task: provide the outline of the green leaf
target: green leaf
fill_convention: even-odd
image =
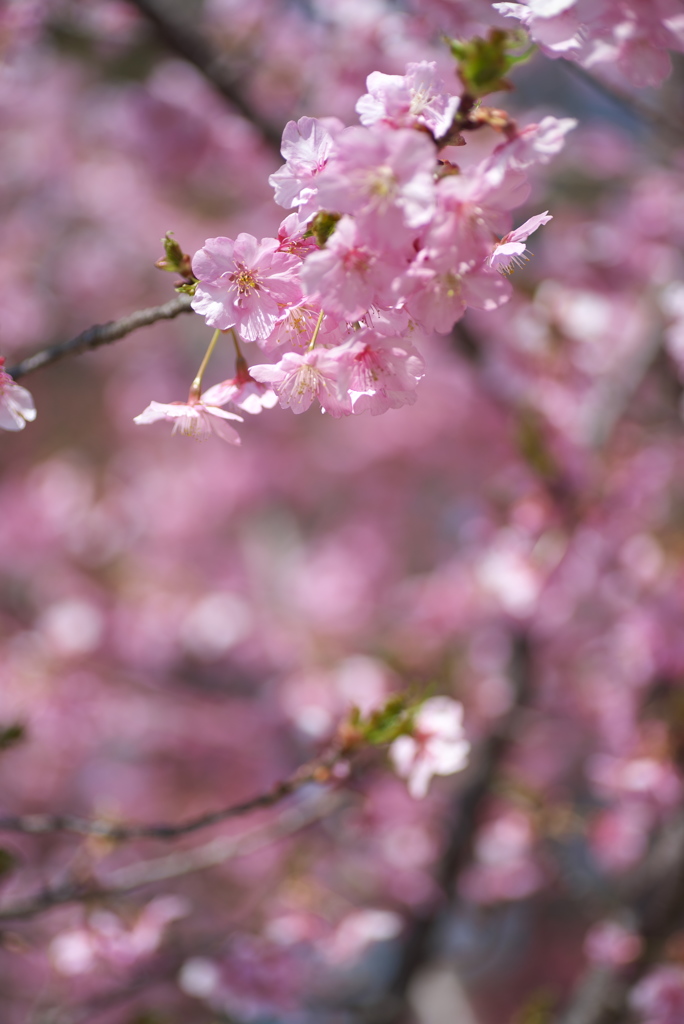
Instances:
[[[0,847],[0,878],[3,878],[15,869],[17,865],[17,861],[15,857],[11,852],[4,848]]]
[[[476,37],[466,41],[447,38],[448,45],[459,64],[459,74],[468,95],[475,98],[479,98],[493,92],[511,89],[511,85],[504,77],[515,65],[527,61],[537,49],[533,44],[522,53],[513,52],[530,43],[525,31],[519,30],[508,31],[494,28],[489,31],[488,38]]]
[[[341,215],[336,213],[332,213],[327,211],[320,211],[313,219],[307,234],[314,237],[322,248],[333,233]]]
[[[191,263],[191,257],[184,252],[177,240],[173,238],[172,232],[168,231],[162,240],[163,247],[166,255],[155,262],[157,268],[167,272],[178,273],[183,277],[189,279],[193,279]]]
[[[0,752],[7,750],[25,740],[26,736],[26,730],[24,725],[18,721],[7,726],[0,726]]]

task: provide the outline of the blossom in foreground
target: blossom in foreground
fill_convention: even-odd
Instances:
[[[222,407],[230,403],[238,407],[243,411],[253,415],[260,414],[263,409],[273,408],[277,403],[277,397],[271,389],[251,376],[244,358],[240,356],[237,361],[235,377],[219,383],[206,390],[202,395],[202,403],[209,407]]]
[[[27,422],[33,421],[36,417],[36,411],[32,395],[27,389],[15,383],[10,375],[4,371],[4,358],[0,357],[0,428],[11,431],[18,431],[23,429]]]
[[[340,397],[339,381],[342,368],[339,348],[335,350],[315,349],[304,354],[286,353],[278,364],[262,364],[250,367],[250,372],[255,379],[271,385],[284,409],[288,407],[296,414],[306,412],[316,397],[324,410],[336,417],[351,414],[351,403],[347,394]]]
[[[433,775],[448,775],[460,771],[466,766],[470,747],[463,730],[463,706],[449,697],[435,697],[429,699],[422,705],[415,718],[413,734],[399,736],[390,746],[390,757],[398,774],[407,780],[410,794],[418,800],[427,794],[429,783]]]
[[[213,433],[229,443],[239,445],[241,440],[238,434],[228,421],[244,422],[242,417],[206,402],[206,397],[191,399],[186,402],[174,402],[166,404],[152,401],[144,411],[133,419],[136,424],[147,424],[166,419],[174,424],[173,434],[180,430],[183,434],[201,440],[205,439]]]
[[[392,302],[391,283],[400,266],[395,264],[385,255],[381,256],[372,252],[364,243],[362,233],[350,216],[343,216],[324,249],[311,254],[302,266],[301,281],[308,295],[317,300],[327,313],[344,317],[348,320],[358,320],[373,305],[387,305]]]
[[[316,178],[325,165],[332,150],[334,137],[343,127],[342,122],[333,117],[320,119],[304,116],[296,122],[290,120],[283,131],[281,153],[286,162],[281,168],[269,177],[269,182],[275,191],[275,202],[284,207],[305,207],[315,199],[317,188]]]
[[[368,93],[361,97],[355,106],[362,125],[368,126],[380,121],[395,127],[408,127],[423,125],[431,130],[436,139],[442,138],[449,131],[460,102],[460,97],[449,94],[444,83],[437,74],[435,62],[408,63],[406,75],[389,75],[378,72],[371,73],[367,79]]]
[[[323,208],[354,215],[370,246],[378,246],[384,250],[401,247],[412,238],[412,229],[424,226],[430,221],[435,209],[434,171],[436,159],[435,145],[428,136],[412,129],[392,129],[384,125],[376,125],[371,128],[359,127],[348,128],[338,136],[334,152],[319,177],[318,199]]]
[[[223,331],[236,326],[244,340],[251,341],[268,337],[281,313],[280,304],[291,304],[300,301],[301,293],[295,274],[301,261],[291,254],[279,250],[279,239],[265,238],[258,242],[255,237],[247,233],[240,233],[235,240],[225,237],[209,238],[192,259],[192,269],[199,282],[192,303],[193,309],[205,317],[207,324]]]

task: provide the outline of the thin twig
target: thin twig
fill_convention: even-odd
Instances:
[[[231,70],[226,60],[209,42],[190,19],[182,14],[177,4],[166,0],[130,0],[133,6],[151,22],[167,46],[197,68],[216,89],[247,120],[255,126],[269,146],[280,152],[282,126],[276,126],[256,110],[244,95],[239,85],[239,76]]]
[[[311,800],[304,800],[297,806],[283,813],[275,823],[253,829],[236,837],[220,837],[190,849],[138,862],[116,869],[100,882],[71,879],[59,885],[50,886],[27,898],[0,909],[0,921],[28,919],[59,905],[70,903],[123,896],[148,885],[202,871],[254,852],[303,829],[337,810],[346,803],[348,797],[328,792]]]
[[[670,119],[667,115],[645,103],[637,97],[602,79],[592,74],[583,67],[575,62],[566,60],[561,62],[564,69],[584,82],[616,106],[624,110],[637,121],[660,130],[663,134],[667,136],[670,143],[680,146],[684,129],[684,123],[679,123]]]
[[[94,349],[120,339],[142,327],[148,326],[160,320],[173,319],[182,313],[191,312],[191,297],[186,294],[181,294],[161,305],[137,311],[118,320],[99,325],[93,325],[72,339],[45,348],[24,359],[14,366],[8,368],[7,372],[16,380],[44,366],[55,362],[67,356]]]
[[[347,759],[351,752],[349,747],[336,744],[318,758],[302,766],[289,777],[279,782],[270,790],[248,800],[197,816],[181,823],[167,823],[132,825],[116,824],[105,821],[83,819],[76,816],[42,814],[19,816],[7,816],[0,818],[0,831],[20,832],[26,834],[38,834],[67,832],[95,836],[115,841],[149,838],[164,840],[172,840],[249,813],[256,810],[271,807],[309,783],[331,781],[333,768]]]

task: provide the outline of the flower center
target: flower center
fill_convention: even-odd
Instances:
[[[253,290],[258,290],[260,286],[258,278],[254,271],[249,269],[242,263],[236,263],[237,272],[230,275],[230,279],[236,286],[240,295],[244,295],[248,294]]]

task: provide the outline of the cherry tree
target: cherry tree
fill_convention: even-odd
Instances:
[[[2,449],[0,571],[0,915],[2,1024],[441,1021],[675,1024],[684,1006],[682,851],[682,400],[684,297],[681,108],[684,7],[680,0],[440,0],[176,4],[160,0],[10,0],[0,12],[3,246],[0,411]]]

